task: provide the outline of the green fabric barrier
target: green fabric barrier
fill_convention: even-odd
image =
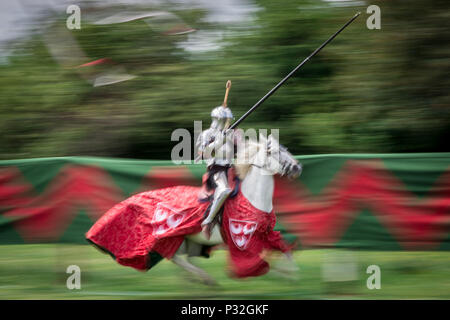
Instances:
[[[376,250],[450,250],[450,153],[430,153],[426,154],[340,154],[296,156],[303,166],[303,174],[295,181],[277,177],[274,200],[278,221],[276,229],[281,231],[288,241],[298,240],[299,248],[330,247]],[[40,243],[49,242],[85,243],[84,234],[101,215],[116,203],[138,192],[175,185],[199,185],[206,166],[195,164],[178,166],[169,161],[156,161],[86,157],[63,157],[0,161],[0,244]]]

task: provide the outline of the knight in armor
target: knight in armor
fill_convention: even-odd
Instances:
[[[232,191],[229,186],[227,172],[233,162],[235,151],[236,139],[233,130],[227,131],[230,126],[233,119],[233,115],[231,111],[227,106],[227,99],[229,90],[232,82],[228,81],[226,87],[226,92],[223,105],[217,107],[212,110],[211,115],[212,120],[210,128],[203,131],[198,138],[197,142],[198,158],[206,160],[208,177],[206,182],[208,189],[214,189],[214,192],[208,214],[202,223],[203,230],[208,238],[214,223],[214,219],[225,201]]]

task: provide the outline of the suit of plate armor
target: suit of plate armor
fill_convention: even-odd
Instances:
[[[197,146],[199,157],[203,158],[206,162],[209,175],[216,187],[214,191],[213,200],[208,215],[201,225],[204,227],[212,223],[216,215],[219,211],[222,205],[232,191],[228,185],[227,170],[232,164],[234,157],[234,148],[235,144],[232,129],[229,134],[224,134],[230,125],[233,118],[232,112],[228,107],[220,106],[212,110],[211,114],[212,120],[211,126],[200,134],[197,141]]]

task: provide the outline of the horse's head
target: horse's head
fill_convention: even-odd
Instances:
[[[271,134],[267,139],[261,135],[259,142],[251,141],[246,142],[244,147],[240,153],[238,149],[238,159],[236,167],[241,178],[246,175],[247,172],[251,166],[255,166],[264,170],[265,174],[272,175],[278,174],[289,177],[291,180],[296,178],[302,173],[302,166],[284,146],[280,145],[278,141]]]
[[[271,135],[266,139],[262,138],[263,149],[265,152],[265,156],[266,160],[264,164],[265,169],[282,176],[286,176],[292,179],[294,179],[301,175],[302,170],[302,166],[285,147],[279,144],[278,140]]]

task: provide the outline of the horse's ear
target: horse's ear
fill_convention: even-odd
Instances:
[[[267,143],[268,140],[267,139],[263,133],[262,135],[261,131],[258,136],[259,141],[258,142],[262,144],[265,143],[263,144]]]
[[[271,146],[273,148],[278,148],[280,145],[278,139],[276,138],[271,134],[270,134],[267,140],[268,140],[268,144],[269,142]]]

